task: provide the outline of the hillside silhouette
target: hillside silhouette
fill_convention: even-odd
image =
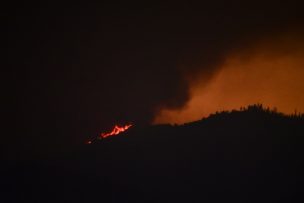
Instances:
[[[120,135],[96,141],[90,145],[85,145],[77,151],[64,156],[60,159],[52,160],[38,160],[30,162],[16,163],[5,163],[2,182],[4,197],[9,202],[303,202],[304,162],[304,115],[296,112],[290,115],[281,114],[275,109],[264,108],[260,103],[238,110],[218,112],[200,120],[182,125],[159,125],[143,127],[133,127]]]

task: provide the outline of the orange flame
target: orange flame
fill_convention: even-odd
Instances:
[[[122,132],[126,131],[128,129],[133,125],[131,124],[123,126],[121,126],[121,127],[117,125],[115,125],[115,126],[111,132],[107,133],[102,133],[100,134],[100,138],[105,138],[110,136],[117,135]]]
[[[107,137],[116,135],[120,134],[120,133],[125,131],[131,127],[132,126],[134,125],[130,124],[129,125],[121,126],[121,127],[117,125],[115,125],[115,126],[111,132],[105,133],[101,133],[96,139],[90,140],[85,141],[85,144],[90,145],[88,144],[92,144],[94,140],[98,139],[102,139]]]

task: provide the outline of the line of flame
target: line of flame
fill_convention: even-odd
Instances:
[[[132,126],[132,124],[128,124],[130,125],[127,125],[120,127],[117,125],[116,124],[114,128],[111,132],[107,133],[102,133],[101,132],[100,137],[104,138],[114,135],[116,135],[127,130],[128,129]]]

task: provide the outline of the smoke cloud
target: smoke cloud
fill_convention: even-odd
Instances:
[[[184,122],[201,117],[221,108],[231,108],[253,102],[261,102],[289,112],[295,108],[302,109],[294,98],[300,91],[299,79],[302,75],[299,69],[301,61],[296,52],[270,54],[281,48],[279,40],[264,48],[264,43],[269,43],[273,37],[290,30],[299,34],[304,22],[303,10],[297,1],[271,1],[236,1],[210,2],[202,1],[198,4],[171,2],[165,1],[158,5],[131,5],[127,0],[124,4],[97,3],[93,5],[42,3],[38,5],[28,3],[17,9],[15,5],[5,11],[10,20],[8,31],[9,35],[8,60],[11,62],[7,77],[12,79],[5,84],[12,89],[6,92],[17,92],[16,98],[13,102],[7,101],[14,106],[6,112],[13,121],[14,136],[5,136],[5,143],[17,143],[7,148],[10,155],[15,147],[19,154],[31,153],[36,155],[38,151],[66,150],[67,146],[82,144],[87,138],[112,129],[114,125],[132,122],[137,125],[146,125],[156,122]],[[266,50],[270,56],[260,56]],[[256,43],[263,47],[253,48]],[[278,70],[268,67],[279,66]],[[238,89],[241,83],[244,88]],[[302,101],[299,94],[298,102]]]
[[[304,75],[304,39],[299,34],[285,34],[283,35],[261,40],[241,51],[227,55],[224,63],[220,65],[219,69],[210,81],[206,82],[203,78],[190,86],[191,98],[183,108],[175,110],[162,109],[155,119],[154,123],[183,123],[200,119],[216,111],[238,109],[247,105],[257,103],[261,103],[269,107],[276,108],[285,113],[304,112],[304,85],[303,81]]]

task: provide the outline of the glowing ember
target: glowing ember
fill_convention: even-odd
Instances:
[[[116,124],[114,128],[111,132],[107,133],[102,133],[100,134],[100,138],[105,138],[110,136],[117,135],[122,132],[126,131],[128,129],[133,125],[131,124],[123,126],[121,126],[121,127],[117,125]]]

